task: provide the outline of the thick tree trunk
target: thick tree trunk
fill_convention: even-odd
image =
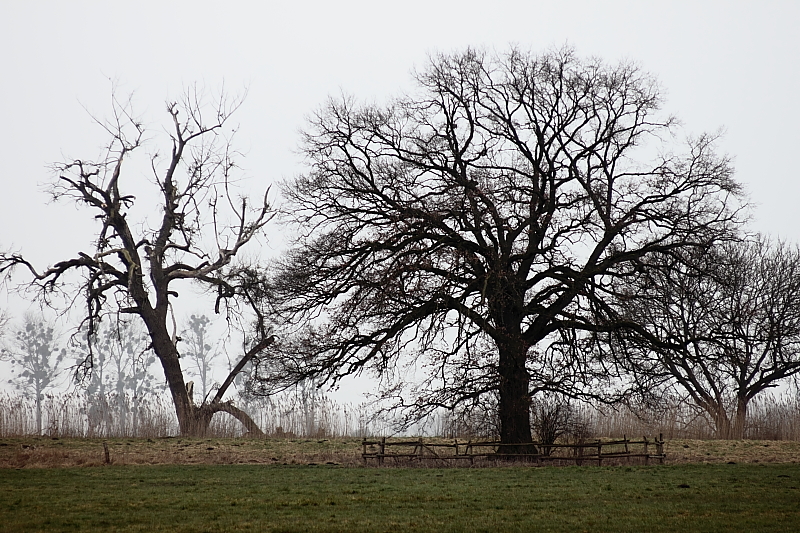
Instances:
[[[740,397],[737,401],[736,411],[733,417],[729,416],[722,403],[714,403],[707,406],[706,410],[712,417],[715,423],[716,437],[719,439],[740,440],[743,438],[748,406],[748,399]]]
[[[499,404],[500,436],[503,444],[525,444],[532,443],[530,417],[529,374],[526,367],[527,348],[522,342],[499,346]],[[502,451],[513,454],[522,453],[535,453],[532,446],[520,446],[518,447],[504,447]]]
[[[186,436],[195,435],[198,426],[198,422],[195,412],[196,408],[191,404],[177,354],[173,347],[174,355],[170,354],[166,356],[159,356],[169,388],[175,409],[178,421],[180,434]]]
[[[706,411],[710,414],[714,422],[715,430],[715,435],[717,439],[728,439],[732,438],[733,427],[730,418],[727,413],[724,406],[721,402],[713,402],[705,406]]]
[[[170,390],[178,421],[180,434],[184,436],[203,436],[207,435],[213,415],[218,412],[225,412],[233,416],[242,423],[248,436],[265,436],[261,430],[248,414],[234,406],[231,402],[222,402],[222,396],[234,377],[256,352],[273,342],[274,338],[265,339],[251,349],[234,369],[213,400],[200,406],[195,406],[193,399],[189,394],[183,375],[177,350],[172,341],[165,326],[160,328],[157,324],[155,328],[149,328],[154,350],[160,361]]]
[[[236,407],[229,402],[214,403],[206,404],[197,407],[193,407],[191,418],[186,425],[187,431],[182,435],[197,437],[203,437],[208,435],[212,418],[217,413],[221,412],[228,413],[241,422],[246,431],[245,436],[252,437],[263,437],[264,433],[247,413]]]
[[[737,408],[734,420],[730,431],[729,438],[732,439],[739,440],[743,439],[747,413],[748,403],[748,399],[744,397],[739,397],[737,400]]]
[[[182,436],[202,436],[207,430],[211,415],[206,422],[199,415],[198,410],[193,404],[189,396],[180,364],[178,352],[168,332],[165,321],[153,313],[151,317],[143,316],[152,342],[152,346],[161,364],[170,392],[178,421],[179,431]]]

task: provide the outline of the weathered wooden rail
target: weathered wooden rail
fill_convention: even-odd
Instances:
[[[626,437],[620,440],[602,440],[586,441],[575,444],[544,444],[535,442],[528,444],[505,444],[495,441],[460,441],[444,442],[419,439],[409,440],[388,440],[384,437],[379,440],[369,440],[365,438],[362,442],[362,458],[365,464],[374,459],[378,465],[383,465],[388,458],[396,463],[402,461],[453,462],[468,461],[472,464],[478,459],[493,461],[499,460],[529,462],[540,464],[549,462],[553,463],[598,464],[636,460],[642,460],[647,465],[652,459],[662,464],[665,457],[663,435],[653,439],[631,440]]]

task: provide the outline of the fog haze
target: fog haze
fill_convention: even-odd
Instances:
[[[582,56],[598,56],[607,61],[634,60],[660,80],[665,98],[664,110],[679,117],[687,132],[724,131],[719,150],[729,153],[754,205],[752,229],[800,242],[800,209],[795,208],[800,190],[795,161],[800,113],[800,2],[691,1],[651,2],[629,1],[541,1],[445,2],[415,0],[402,2],[135,2],[7,2],[0,9],[0,108],[3,123],[0,132],[0,248],[20,250],[42,267],[87,249],[94,232],[92,216],[68,204],[49,204],[43,188],[53,177],[47,166],[59,160],[97,157],[106,138],[91,116],[109,117],[112,81],[121,94],[134,93],[135,110],[157,132],[167,116],[164,101],[176,98],[191,84],[248,96],[233,121],[240,125],[235,144],[246,156],[242,161],[246,188],[254,194],[303,170],[297,146],[304,119],[331,95],[348,94],[377,103],[412,87],[411,71],[424,66],[428,55],[473,46],[503,51],[511,44],[537,51],[570,44]],[[27,306],[18,297],[3,294],[0,304],[18,314]],[[265,259],[280,251],[279,228],[260,253]]]

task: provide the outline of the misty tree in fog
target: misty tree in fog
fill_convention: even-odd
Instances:
[[[12,331],[13,339],[2,351],[2,359],[11,362],[13,378],[7,381],[24,395],[35,399],[37,435],[42,433],[42,403],[46,391],[54,387],[67,351],[59,347],[58,337],[52,324],[40,315],[25,313],[22,324]]]
[[[96,427],[103,423],[112,423],[111,407],[119,418],[120,425],[128,426],[135,435],[138,425],[139,411],[143,398],[157,390],[157,383],[149,370],[156,357],[148,347],[148,338],[141,325],[130,320],[118,320],[113,322],[105,322],[93,338],[94,356],[95,360],[93,371],[85,382],[86,392],[89,402],[88,414],[90,427]],[[82,353],[79,362],[86,356]]]
[[[182,333],[182,339],[185,345],[180,355],[188,361],[184,364],[186,373],[198,379],[200,387],[202,402],[206,400],[213,384],[213,371],[212,364],[214,360],[218,358],[219,354],[209,343],[209,335],[208,328],[211,323],[210,319],[205,315],[198,315],[192,314],[187,322],[186,327]]]

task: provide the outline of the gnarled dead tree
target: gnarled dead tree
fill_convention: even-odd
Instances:
[[[259,362],[265,390],[316,376],[332,381],[368,368],[388,377],[404,356],[413,363],[407,368],[425,381],[403,405],[455,407],[487,394],[497,394],[501,439],[508,444],[531,442],[530,411],[532,393],[564,386],[591,388],[582,372],[598,368],[578,350],[558,347],[576,331],[616,327],[604,320],[610,284],[615,277],[629,273],[645,258],[709,244],[726,231],[736,216],[730,205],[739,190],[727,158],[717,156],[707,135],[691,141],[683,153],[672,153],[665,143],[671,136],[671,118],[659,116],[660,98],[656,83],[632,64],[610,66],[596,60],[581,60],[569,49],[536,56],[513,49],[501,57],[474,51],[436,56],[416,78],[419,90],[383,106],[358,105],[349,99],[329,102],[312,120],[304,139],[309,171],[286,185],[287,216],[300,235],[271,282],[283,316],[304,328],[294,340],[284,339],[274,357]]]
[[[130,100],[122,102],[113,97],[113,120],[100,122],[111,138],[104,157],[97,161],[79,159],[56,165],[57,179],[50,190],[55,200],[76,202],[94,216],[99,227],[93,250],[59,262],[41,271],[19,254],[6,253],[0,256],[0,272],[8,273],[16,267],[24,267],[34,278],[29,286],[40,299],[53,304],[52,294],[61,293],[72,300],[83,297],[87,309],[81,326],[89,341],[89,353],[79,372],[92,369],[92,341],[99,321],[108,313],[125,313],[140,316],[149,335],[152,349],[160,361],[173,400],[182,435],[204,434],[215,412],[227,412],[240,420],[251,434],[262,433],[249,416],[223,398],[234,378],[247,362],[272,342],[259,309],[250,305],[249,267],[236,261],[237,255],[261,233],[273,214],[266,195],[253,203],[247,198],[232,196],[235,162],[226,128],[230,115],[241,103],[223,96],[209,104],[197,88],[187,91],[182,101],[168,104],[170,148],[167,156],[152,155],[150,160],[157,197],[155,204],[133,212],[136,201],[130,190],[142,185],[133,158],[145,145],[145,129],[131,112]],[[176,284],[191,280],[216,295],[215,312],[254,312],[257,337],[211,400],[196,406],[187,389],[180,361],[171,302],[177,295]],[[143,219],[134,220],[134,212],[143,213]],[[80,276],[78,286],[69,282]]]

